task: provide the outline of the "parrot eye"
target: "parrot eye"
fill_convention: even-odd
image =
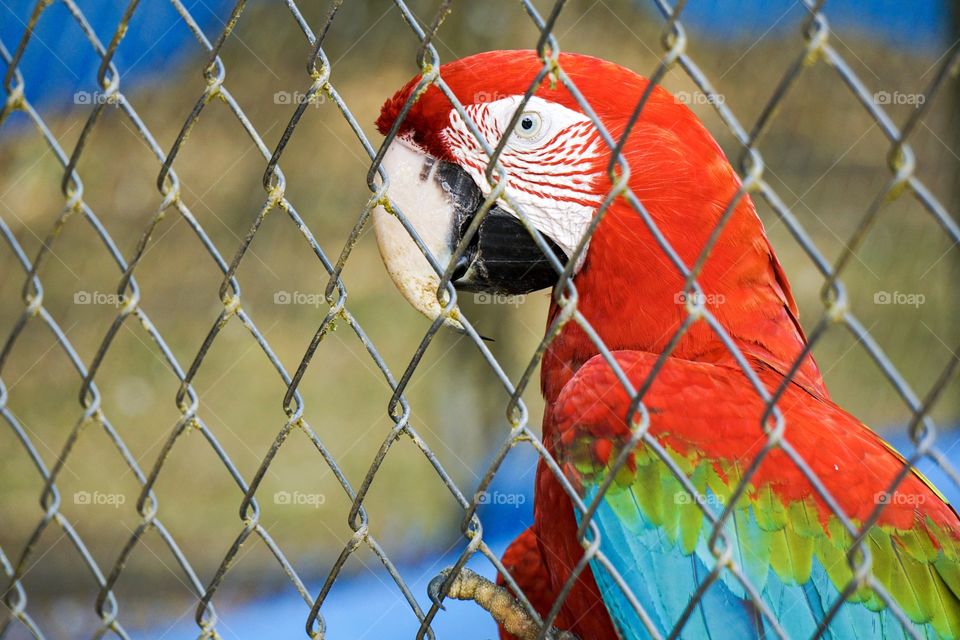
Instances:
[[[515,130],[518,136],[524,139],[531,140],[536,139],[540,134],[543,127],[543,122],[541,117],[537,112],[524,112],[517,123]]]

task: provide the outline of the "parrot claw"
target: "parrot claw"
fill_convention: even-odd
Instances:
[[[463,568],[452,581],[447,597],[459,600],[467,600],[475,602],[490,613],[497,623],[510,634],[522,640],[531,640],[538,637],[541,627],[529,614],[508,589],[495,583],[467,568]],[[452,572],[453,568],[446,568],[431,580],[427,589],[430,601],[442,610],[441,597],[442,587]],[[569,632],[551,628],[547,637],[556,640],[578,640],[575,636]]]
[[[441,590],[444,583],[451,572],[451,568],[447,568],[431,580],[428,586],[427,590],[430,601],[441,610],[445,610],[445,607],[442,603]]]

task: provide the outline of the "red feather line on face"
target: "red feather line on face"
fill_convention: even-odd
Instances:
[[[603,195],[595,187],[596,163],[599,135],[590,122],[573,124],[561,130],[537,148],[516,148],[508,143],[498,159],[508,176],[508,190],[524,193],[540,201],[533,206],[548,208],[559,202],[568,202],[594,208],[600,205]],[[450,126],[443,130],[444,143],[457,163],[472,170],[475,177],[483,185],[489,158],[476,139],[468,130],[457,111],[450,111]],[[488,104],[466,106],[466,110],[491,148],[495,148],[504,134]]]

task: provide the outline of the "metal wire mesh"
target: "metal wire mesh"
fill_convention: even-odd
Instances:
[[[874,523],[885,505],[878,504],[871,519],[856,527],[791,444],[777,402],[806,353],[836,324],[850,332],[896,390],[912,416],[908,429],[916,449],[889,489],[890,493],[922,458],[930,458],[960,485],[960,476],[937,446],[937,427],[927,413],[955,374],[958,360],[953,357],[925,397],[918,396],[851,311],[841,276],[881,209],[894,199],[914,197],[955,245],[960,244],[960,227],[918,176],[909,140],[938,92],[960,65],[960,49],[943,58],[918,107],[899,128],[832,43],[823,0],[802,0],[809,16],[802,30],[805,41],[751,128],[743,125],[687,51],[688,38],[682,21],[685,2],[654,1],[664,18],[661,61],[649,78],[656,85],[671,69],[680,68],[702,91],[742,148],[739,164],[743,181],[698,260],[686,265],[666,240],[627,181],[620,140],[610,135],[558,61],[561,44],[552,31],[566,3],[559,0],[544,17],[529,0],[520,4],[542,35],[534,45],[544,65],[516,112],[515,121],[540,81],[550,74],[571,92],[613,152],[610,169],[619,175],[593,222],[591,232],[614,200],[627,201],[652,230],[662,250],[685,279],[687,292],[701,293],[696,276],[738,201],[749,192],[767,201],[823,277],[823,312],[809,335],[809,343],[780,388],[766,389],[723,327],[697,294],[687,297],[688,316],[644,384],[635,389],[578,308],[571,270],[576,258],[554,267],[563,274],[553,296],[562,309],[520,378],[512,381],[468,319],[463,319],[467,336],[511,398],[506,410],[511,427],[475,489],[460,488],[411,423],[411,410],[404,391],[442,324],[442,316],[428,329],[403,373],[395,377],[353,314],[341,273],[377,204],[387,201],[382,158],[410,104],[406,104],[394,129],[379,146],[371,142],[330,79],[332,66],[324,50],[324,37],[336,23],[341,1],[334,1],[323,24],[310,26],[294,0],[285,3],[311,50],[303,92],[276,147],[271,149],[230,92],[220,54],[244,13],[247,2],[238,0],[215,41],[209,41],[184,2],[169,0],[208,57],[202,73],[206,84],[169,150],[164,150],[123,92],[114,57],[140,1],[131,0],[107,45],[103,44],[74,0],[62,0],[100,59],[98,77],[102,99],[92,105],[78,142],[68,151],[28,99],[18,64],[51,0],[38,0],[21,39],[12,50],[0,42],[7,98],[0,115],[0,126],[14,112],[24,112],[62,167],[63,208],[36,256],[29,257],[1,216],[0,231],[23,270],[22,311],[0,352],[0,375],[25,327],[39,323],[53,335],[80,379],[79,414],[52,467],[46,466],[29,432],[8,407],[7,385],[0,376],[0,411],[43,480],[42,516],[22,549],[0,551],[0,565],[6,578],[0,637],[17,625],[42,639],[44,623],[31,617],[23,577],[35,559],[38,541],[50,526],[61,529],[100,588],[94,606],[102,624],[98,634],[128,637],[115,585],[147,531],[157,532],[196,598],[195,620],[201,637],[219,637],[214,599],[248,537],[260,538],[304,602],[304,629],[309,637],[324,637],[324,602],[349,559],[363,547],[379,558],[421,625],[418,637],[435,637],[430,625],[439,608],[423,609],[369,526],[365,502],[372,482],[400,438],[411,439],[464,511],[460,527],[466,544],[455,566],[459,568],[479,552],[501,572],[535,620],[540,618],[486,543],[477,505],[512,448],[530,446],[542,457],[584,517],[580,533],[586,552],[545,621],[541,637],[545,637],[573,583],[591,560],[600,563],[626,593],[630,589],[600,548],[600,532],[590,519],[602,495],[584,504],[532,428],[522,396],[548,344],[565,322],[579,324],[635,400],[632,445],[642,442],[668,463],[715,527],[710,547],[718,562],[673,632],[680,631],[704,591],[724,571],[732,572],[754,598],[766,620],[780,637],[787,637],[734,560],[721,528],[733,513],[734,499],[718,514],[705,507],[697,491],[648,431],[648,410],[642,397],[681,336],[696,322],[707,323],[735,356],[767,408],[764,423],[766,441],[733,494],[739,497],[765,455],[776,448],[789,455],[856,542],[849,555],[854,577],[820,623],[822,634],[846,597],[865,584],[874,590],[914,637],[906,616],[875,579],[861,533]],[[831,68],[889,140],[890,179],[867,208],[839,259],[831,265],[764,175],[764,158],[759,147],[783,98],[813,65]],[[311,592],[259,518],[258,488],[281,448],[295,428],[306,433],[352,504],[346,520],[353,533],[317,593]],[[387,412],[394,423],[359,486],[352,485],[305,416],[300,384],[320,345],[338,322],[350,328],[393,393]],[[308,106],[323,100],[339,111],[370,160],[367,182],[372,192],[338,258],[326,254],[288,196],[282,166],[284,152]],[[329,306],[296,370],[289,373],[244,305],[236,273],[268,214],[276,210],[285,215],[329,275],[324,297]],[[222,255],[183,198],[175,165],[179,153],[207,106],[215,100],[224,102],[264,160],[263,205],[231,258]],[[282,403],[287,419],[252,477],[244,477],[202,417],[194,381],[213,345],[228,324],[240,324],[267,357],[286,389]],[[189,364],[179,361],[142,306],[136,271],[165,215],[182,217],[223,276],[218,293],[223,306]],[[162,519],[167,508],[153,491],[173,448],[189,430],[198,430],[243,494],[239,515],[242,527],[210,581],[204,583]],[[123,324],[138,322],[177,378],[179,420],[151,464],[142,467],[104,411],[96,376]],[[78,165],[89,137],[105,109],[115,107],[146,143],[159,166],[156,184],[160,202],[129,258],[125,256],[86,199]],[[110,564],[99,564],[61,509],[60,478],[78,440],[93,428],[103,429],[141,487],[135,507],[140,521]],[[72,217],[83,218],[117,268],[117,313],[90,363],[84,362],[45,305],[42,271],[57,245],[60,228]],[[492,159],[486,175],[493,185],[506,183],[497,160],[506,140],[491,150],[439,72],[442,60],[432,41],[453,5],[443,1],[426,29],[402,0],[394,2],[418,45],[422,88],[432,83],[442,91]],[[445,310],[455,307],[458,295],[449,283],[452,268],[428,257],[441,278]],[[512,203],[547,256],[547,245],[516,203]],[[632,114],[627,132],[643,113],[646,94]],[[630,447],[615,461],[611,477],[623,466]],[[455,264],[470,240],[466,236],[449,264]],[[642,619],[648,619],[634,596],[625,593]],[[488,205],[505,194],[496,186],[487,199]],[[399,215],[409,233],[416,235],[400,210]]]

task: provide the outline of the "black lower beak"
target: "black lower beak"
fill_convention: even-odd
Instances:
[[[453,284],[459,290],[517,295],[551,287],[556,284],[559,274],[552,263],[517,217],[498,205],[494,205],[486,214],[454,271]],[[483,199],[480,189],[462,168],[452,163],[442,161],[437,169],[437,178],[454,203],[457,210],[458,225],[451,240],[454,247],[459,243],[477,214]],[[563,266],[567,259],[563,251],[548,237],[541,234],[549,249]]]

